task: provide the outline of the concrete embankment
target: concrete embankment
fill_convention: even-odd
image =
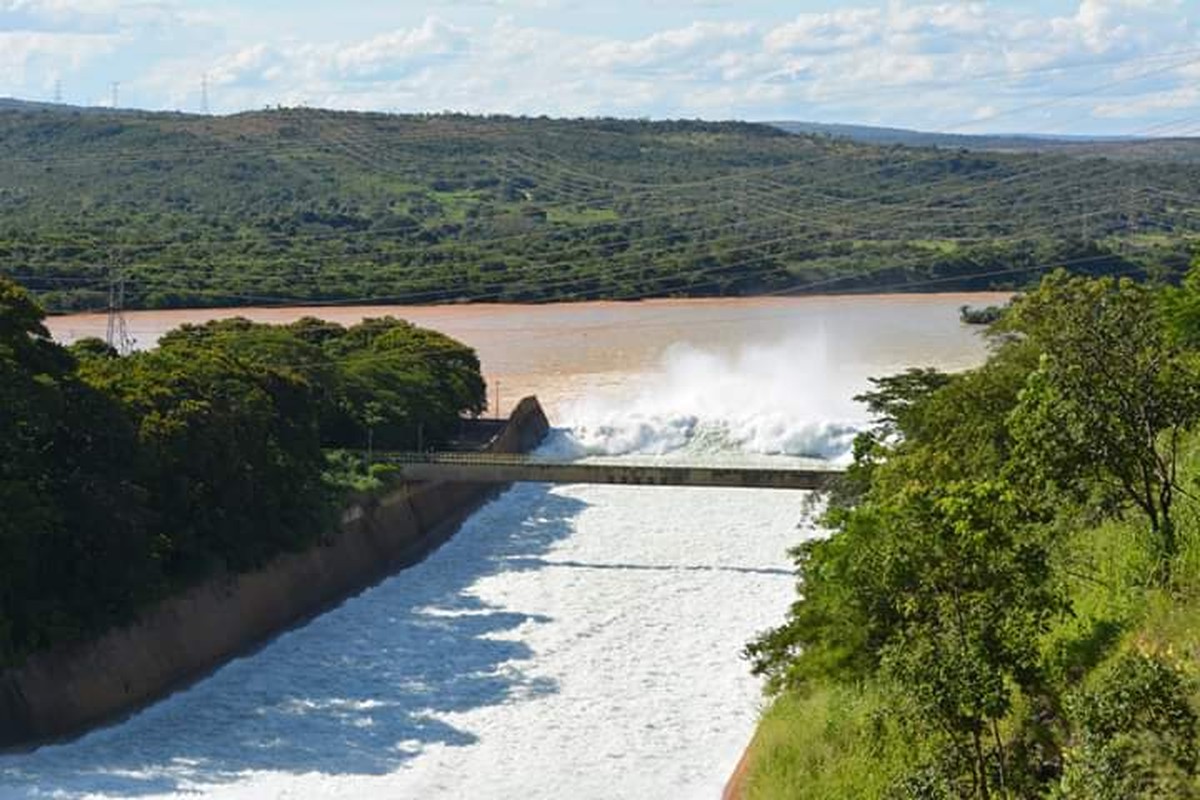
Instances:
[[[260,571],[211,579],[145,611],[137,621],[88,642],[32,656],[21,667],[0,673],[0,747],[19,746],[76,734],[138,708],[210,672],[230,658],[259,645],[289,627],[358,592],[399,569],[421,559],[452,535],[458,525],[496,490],[495,485],[430,483],[405,483],[384,495],[355,504],[346,510],[340,530],[306,552],[281,555]],[[487,449],[494,453],[515,453],[531,451],[549,431],[547,419],[535,398],[526,398],[517,406],[505,427]]]
[[[747,792],[747,785],[751,764],[752,753],[755,743],[753,739],[743,753],[722,792],[721,800],[745,800]]]

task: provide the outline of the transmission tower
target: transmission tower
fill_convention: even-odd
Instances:
[[[109,274],[109,290],[106,343],[123,357],[132,351],[133,341],[129,333],[124,313],[125,293],[125,277],[110,267]]]
[[[62,85],[61,79],[56,79],[54,87],[54,104],[62,104],[63,100]]]
[[[201,87],[201,114],[206,115],[210,114],[209,107],[209,90],[207,73],[202,76]]]
[[[119,105],[119,93],[120,81],[113,81],[110,86],[111,90],[111,106],[113,109],[117,109]]]

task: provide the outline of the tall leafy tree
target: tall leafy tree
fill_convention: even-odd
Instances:
[[[0,509],[0,663],[128,615],[156,580],[156,570],[147,550],[145,519],[141,509],[142,492],[135,479],[135,445],[131,428],[117,403],[78,379],[72,355],[51,341],[42,321],[42,312],[21,290],[0,278]]]
[[[1200,419],[1200,375],[1194,355],[1184,352],[1170,334],[1161,306],[1150,287],[1125,279],[1084,279],[1060,272],[1046,278],[1038,289],[1017,300],[1002,327],[1022,338],[1039,353],[1039,364],[1029,377],[1010,422],[1022,458],[1016,468],[1030,478],[1085,493],[1090,482],[1100,482],[1130,502],[1145,516],[1158,557],[1161,578],[1167,581],[1178,548],[1174,512],[1176,496],[1183,490],[1178,475],[1179,453],[1184,434]]]

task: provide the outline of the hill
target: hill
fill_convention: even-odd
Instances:
[[[1112,143],[1126,143],[1137,140],[1132,137],[1105,137],[999,134],[957,134],[930,132],[890,127],[798,121],[778,121],[771,124],[790,133],[834,136],[868,144],[926,147],[960,148],[974,150],[1029,151],[1051,150],[1058,147],[1083,144]]]
[[[872,145],[753,124],[341,113],[307,109],[283,109],[221,117],[36,108],[0,112],[0,272],[22,282],[55,310],[104,307],[111,273],[124,276],[129,306],[154,307],[289,303],[528,301],[829,291],[975,289],[1017,287],[1057,264],[1100,274],[1184,269],[1200,227],[1200,167],[1154,159],[954,151]]]
[[[142,114],[143,112],[125,109],[113,109],[102,106],[82,106],[69,104],[26,100],[8,97],[0,97],[0,111],[17,112],[47,112],[67,114],[103,114],[107,115],[120,114]]]
[[[1053,153],[1070,155],[1124,159],[1200,161],[1200,137],[1157,137],[1062,135],[1036,134],[951,134],[887,127],[795,121],[781,121],[769,123],[782,130],[798,135],[820,135],[880,146],[900,145],[908,147],[926,147],[1022,153]]]

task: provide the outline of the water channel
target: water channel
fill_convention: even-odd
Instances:
[[[781,491],[522,484],[476,512],[453,540],[427,559],[130,719],[71,742],[0,758],[0,798],[202,797],[389,798],[716,798],[753,730],[762,695],[738,653],[755,632],[780,621],[795,591],[787,550],[815,532],[803,523],[805,494]],[[851,399],[874,376],[927,364],[955,370],[981,362],[986,348],[976,333],[958,322],[958,305],[996,302],[996,295],[930,295],[422,308],[239,309],[238,315],[279,322],[308,313],[345,323],[390,313],[446,332],[476,347],[504,410],[526,393],[540,395],[557,429],[545,447],[560,453],[738,462],[816,455],[843,459],[864,412]],[[229,315],[221,310],[130,313],[128,327],[142,347],[181,322]],[[105,318],[81,315],[50,320],[51,331],[62,341],[104,333]]]

